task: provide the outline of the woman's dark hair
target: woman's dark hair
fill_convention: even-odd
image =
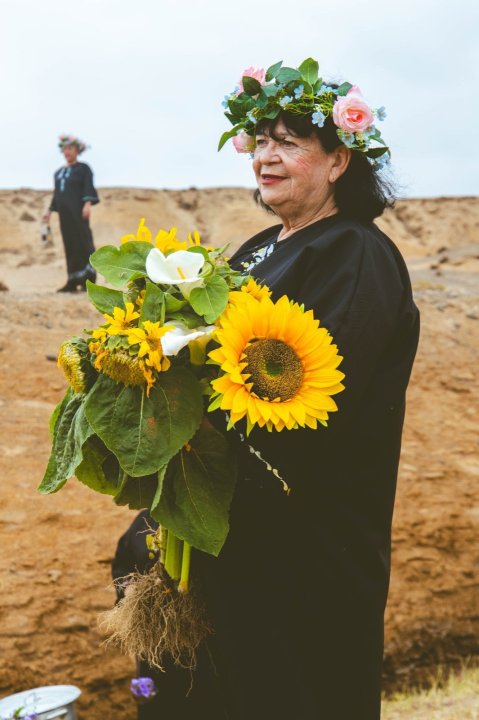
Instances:
[[[393,207],[395,202],[394,186],[392,182],[380,176],[363,152],[353,150],[349,164],[345,172],[339,177],[334,186],[335,203],[340,213],[346,217],[364,222],[370,222],[383,213],[385,209]],[[322,147],[325,152],[330,153],[342,144],[336,132],[337,128],[331,117],[327,117],[323,127],[319,127],[313,124],[310,115],[298,115],[283,111],[273,120],[264,120],[259,122],[256,130],[257,134],[264,133],[276,140],[280,139],[274,134],[278,123],[282,120],[287,129],[295,136],[303,138],[316,135],[320,141]],[[273,210],[261,200],[260,190],[256,190],[254,194],[255,201],[269,212],[275,214]]]

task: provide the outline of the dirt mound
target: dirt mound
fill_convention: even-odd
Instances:
[[[0,381],[0,464],[3,490],[0,514],[1,643],[0,696],[43,684],[76,683],[84,692],[78,704],[83,717],[92,720],[117,717],[126,720],[135,718],[135,707],[129,696],[129,678],[135,673],[134,662],[102,647],[96,616],[115,601],[109,584],[110,564],[118,538],[132,519],[134,514],[72,480],[55,496],[43,497],[35,493],[49,454],[48,418],[66,385],[54,361],[60,341],[98,323],[98,316],[81,293],[75,296],[54,293],[65,280],[64,258],[58,226],[53,222],[53,247],[41,246],[39,219],[51,194],[28,190],[0,191],[1,316],[0,351],[4,366]],[[479,409],[477,405],[479,329],[479,205],[475,197],[402,201],[378,223],[397,242],[408,262],[422,319],[422,337],[410,388],[394,525],[393,570],[386,633],[386,680],[389,687],[420,680],[438,662],[451,664],[478,651],[477,580],[472,572],[477,558]],[[231,243],[231,250],[246,238],[275,221],[252,204],[251,191],[231,188],[177,191],[104,188],[101,192],[102,204],[94,209],[93,227],[96,244],[117,243],[121,235],[135,230],[141,216],[153,230],[178,225],[180,235],[197,228],[207,244]]]

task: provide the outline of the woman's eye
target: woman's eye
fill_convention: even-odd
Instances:
[[[256,146],[258,147],[262,147],[266,145],[266,143],[265,139],[261,138],[256,138]]]
[[[281,144],[286,147],[294,147],[295,143],[291,141],[285,139],[281,141]]]

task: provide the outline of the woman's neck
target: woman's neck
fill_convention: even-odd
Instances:
[[[289,218],[283,217],[278,213],[280,218],[283,223],[283,227],[278,236],[278,242],[286,238],[298,231],[320,220],[337,214],[338,210],[336,206],[331,206],[333,207],[323,208],[317,212],[295,218],[287,217]]]

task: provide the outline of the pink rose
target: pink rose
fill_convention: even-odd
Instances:
[[[242,78],[245,76],[251,77],[257,80],[261,85],[265,85],[265,77],[266,73],[264,69],[258,68],[250,67],[243,71],[242,75],[239,81],[239,90],[238,94],[244,91],[242,82]]]
[[[346,96],[338,97],[333,107],[333,120],[336,126],[347,132],[362,132],[372,125],[374,118],[371,110],[362,96],[361,92],[357,86],[352,86]]]
[[[232,141],[235,148],[238,153],[246,153],[253,152],[255,147],[255,143],[254,139],[243,130],[241,130],[240,133],[233,137]]]

